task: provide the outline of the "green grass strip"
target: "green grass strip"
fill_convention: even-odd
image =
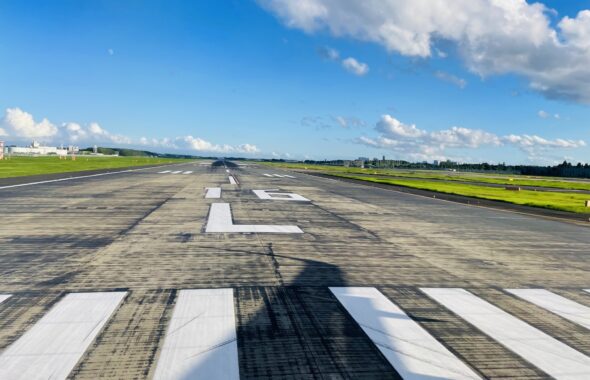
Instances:
[[[0,178],[16,177],[23,176],[44,174],[73,172],[103,169],[110,169],[160,164],[171,163],[179,163],[191,161],[187,159],[153,158],[149,157],[90,157],[78,156],[73,162],[71,159],[61,160],[55,156],[44,156],[42,157],[13,157],[0,161]]]
[[[590,208],[585,207],[585,201],[590,198],[588,194],[565,193],[559,192],[540,192],[523,190],[521,191],[511,191],[500,188],[463,184],[428,181],[378,178],[331,173],[331,175],[339,177],[355,179],[370,182],[395,185],[450,194],[454,194],[476,198],[500,201],[516,204],[571,212],[578,213],[590,213]]]
[[[516,175],[477,173],[451,172],[428,170],[386,169],[353,168],[338,166],[318,165],[314,165],[299,163],[269,163],[265,162],[265,164],[288,169],[297,169],[316,170],[329,173],[338,173],[385,176],[424,179],[432,179],[448,181],[455,181],[507,185],[541,187],[572,190],[585,190],[590,191],[590,182],[566,180],[552,177],[540,177]]]

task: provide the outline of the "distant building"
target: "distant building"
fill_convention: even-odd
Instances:
[[[363,162],[371,160],[367,157],[360,157],[356,160],[360,161],[364,161]]]
[[[4,141],[0,141],[0,159],[1,161],[4,157]]]
[[[53,155],[66,156],[68,153],[68,149],[60,148],[56,147],[42,146],[38,141],[33,141],[30,146],[26,147],[11,146],[7,148],[7,154],[14,155]],[[78,148],[75,147],[77,152]]]
[[[434,160],[433,163],[434,166],[439,166],[440,163],[439,160]]]

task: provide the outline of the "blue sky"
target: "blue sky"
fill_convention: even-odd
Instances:
[[[462,2],[435,0],[369,0],[360,3],[351,0],[137,1],[4,1],[0,5],[0,133],[8,144],[23,144],[35,139],[51,144],[65,144],[140,147],[155,151],[259,157],[331,159],[363,156],[415,160],[449,159],[467,161],[550,164],[566,160],[590,162],[590,42],[590,1],[546,1],[542,4],[513,0],[504,9],[487,0],[471,0],[470,7],[452,8]]]

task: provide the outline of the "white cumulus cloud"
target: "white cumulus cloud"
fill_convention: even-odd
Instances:
[[[325,46],[317,49],[318,54],[323,58],[327,60],[332,60],[330,61],[338,60],[340,56],[339,52],[335,49]]]
[[[434,76],[440,80],[451,84],[463,89],[467,86],[467,81],[464,79],[443,71],[435,71]]]
[[[560,119],[561,117],[558,113],[552,114],[548,112],[543,110],[539,110],[537,114],[540,118],[547,119],[549,118]]]
[[[530,3],[525,0],[286,0],[257,0],[263,7],[273,13],[289,27],[301,29],[307,33],[326,31],[337,37],[348,37],[379,44],[389,51],[412,57],[430,57],[437,52],[437,42],[443,40],[455,44],[460,56],[469,70],[483,77],[496,74],[516,74],[527,78],[531,88],[550,98],[562,98],[590,105],[590,10],[581,11],[574,17],[562,17],[553,25],[550,18],[556,13],[541,3]]]
[[[246,143],[237,145],[221,144],[215,144],[198,137],[189,136],[154,138],[143,137],[136,139],[111,132],[95,122],[85,125],[75,122],[69,122],[63,123],[58,127],[46,119],[36,122],[32,115],[18,108],[8,108],[0,121],[0,136],[6,136],[17,141],[34,138],[42,138],[44,142],[56,144],[71,143],[79,145],[86,144],[109,144],[113,146],[126,145],[139,145],[148,147],[161,148],[181,149],[203,152],[250,154],[260,153],[260,149],[254,144]]]
[[[342,66],[348,71],[354,74],[359,76],[363,76],[367,74],[369,71],[369,66],[365,63],[360,62],[355,59],[356,58],[350,57],[343,60],[342,61]]]
[[[245,153],[250,154],[259,152],[259,149],[255,145],[249,144],[243,144],[235,146],[230,145],[226,144],[214,144],[201,138],[189,135],[184,137],[176,139],[183,142],[189,148],[196,151],[210,152],[221,153]]]
[[[432,131],[427,131],[416,127],[416,125],[403,123],[391,115],[383,115],[380,120],[375,126],[375,131],[379,133],[376,137],[362,136],[354,140],[358,143],[376,148],[387,149],[398,153],[414,160],[437,159],[448,159],[448,149],[475,149],[485,146],[495,147],[504,146],[513,146],[526,153],[531,157],[538,157],[543,153],[551,149],[573,149],[587,146],[583,140],[576,140],[558,139],[550,140],[534,135],[519,135],[513,134],[505,136],[501,136],[479,129],[473,129],[455,126],[447,129]]]
[[[5,115],[2,120],[3,130],[5,135],[18,137],[19,138],[49,138],[55,136],[58,132],[58,128],[48,120],[45,118],[38,122],[34,120],[32,115],[18,108],[9,108],[5,110]]]

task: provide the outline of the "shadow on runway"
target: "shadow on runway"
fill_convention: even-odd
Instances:
[[[299,261],[303,267],[298,276],[291,282],[282,286],[266,287],[259,286],[234,288],[234,299],[240,379],[402,379],[329,290],[328,286],[348,286],[339,268],[333,265],[313,260],[306,260],[276,255],[279,257]],[[197,379],[202,373],[222,375],[214,378],[225,378],[228,351],[223,345],[232,344],[232,339],[201,354],[208,356],[197,365],[186,372],[182,379]]]

